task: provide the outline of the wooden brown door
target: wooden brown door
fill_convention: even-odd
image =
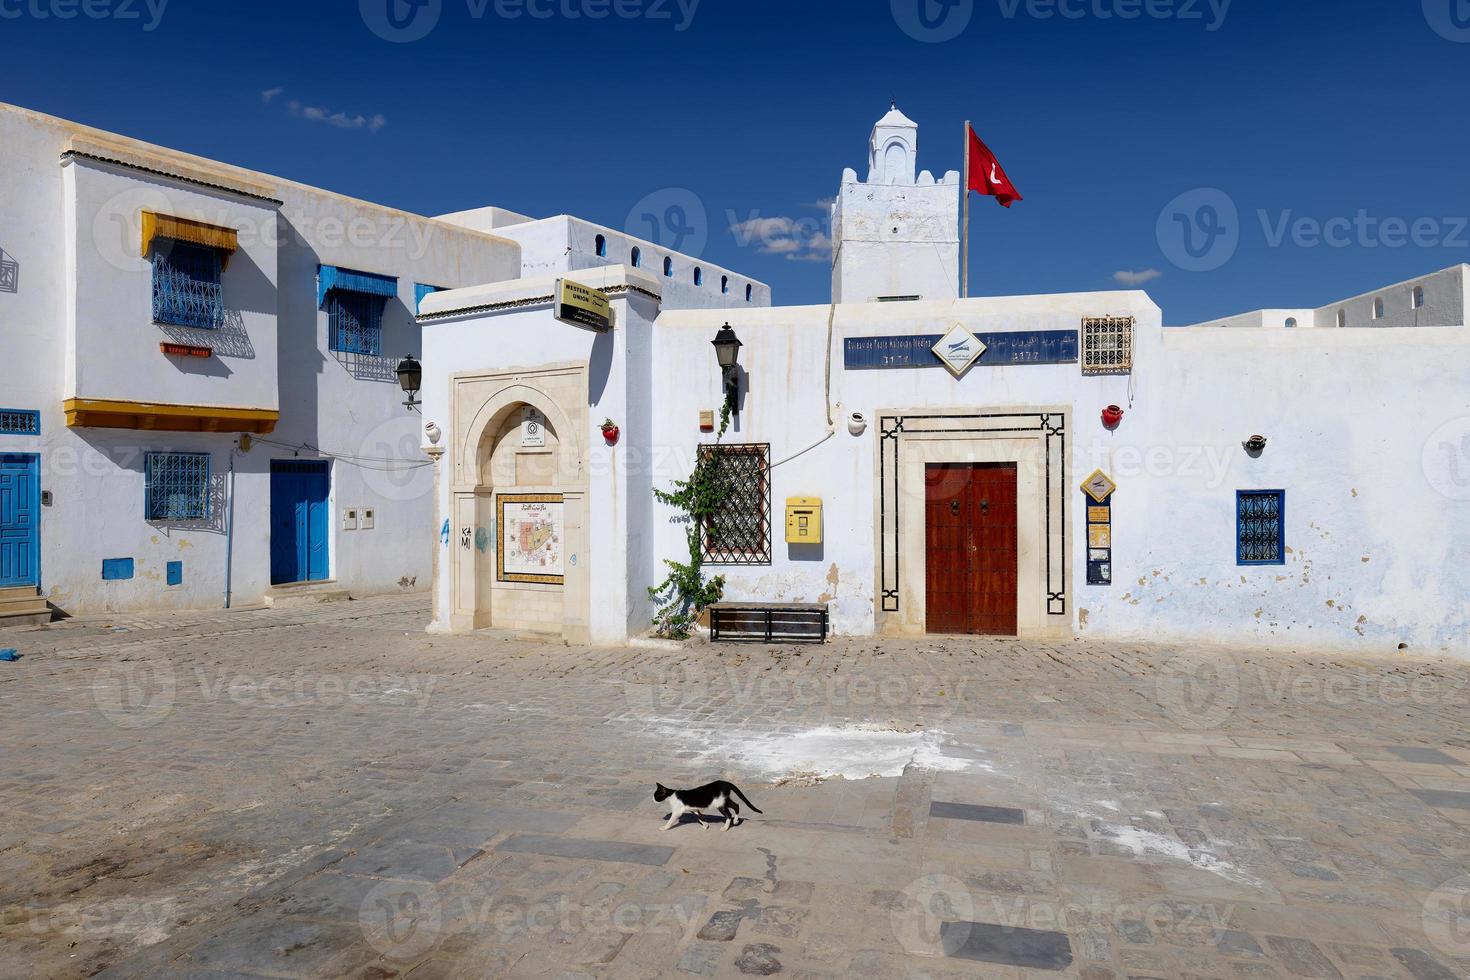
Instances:
[[[1017,541],[1017,472],[1015,463],[927,464],[925,472],[926,630],[932,633],[1016,635]]]

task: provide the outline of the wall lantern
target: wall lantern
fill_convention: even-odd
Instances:
[[[1267,438],[1259,434],[1254,434],[1246,440],[1242,444],[1248,454],[1254,457],[1260,456],[1267,444]]]
[[[397,366],[396,373],[399,384],[408,397],[404,404],[411,411],[415,410],[420,403],[414,398],[421,387],[422,372],[421,365],[410,355],[403,358]]]
[[[718,362],[722,371],[726,404],[732,412],[737,411],[739,391],[739,377],[737,365],[739,350],[743,345],[734,332],[728,321],[718,332],[712,343],[715,348]]]
[[[1122,420],[1125,414],[1123,409],[1119,406],[1114,404],[1110,404],[1101,411],[1101,420],[1103,425],[1110,430],[1116,428]]]

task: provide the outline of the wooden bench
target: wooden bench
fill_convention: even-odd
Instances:
[[[828,606],[823,603],[738,602],[717,602],[708,607],[712,641],[779,642],[825,642],[828,629]]]

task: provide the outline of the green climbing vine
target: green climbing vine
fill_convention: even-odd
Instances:
[[[675,480],[672,490],[653,489],[656,499],[680,510],[688,521],[686,536],[689,555],[687,563],[666,558],[664,564],[671,570],[662,582],[648,589],[649,598],[657,607],[652,624],[656,635],[681,640],[689,636],[702,609],[720,599],[725,582],[723,575],[705,581],[703,570],[703,533],[709,521],[730,491],[721,487],[719,479],[720,453],[711,451],[697,452],[694,468],[688,480]],[[727,430],[730,418],[729,404],[722,409],[715,441],[717,446]]]

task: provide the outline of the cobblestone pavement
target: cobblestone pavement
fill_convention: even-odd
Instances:
[[[1055,645],[967,639],[839,640],[820,647],[706,646],[679,652],[546,646],[495,636],[428,636],[421,597],[396,597],[302,608],[99,620],[4,634],[25,656],[0,670],[0,976],[721,977],[777,974],[790,977],[1385,978],[1432,980],[1470,976],[1470,663],[1397,657],[1377,660],[1073,642]],[[665,833],[652,784],[691,785],[720,775],[734,780],[763,812],[728,832],[687,822]]]

